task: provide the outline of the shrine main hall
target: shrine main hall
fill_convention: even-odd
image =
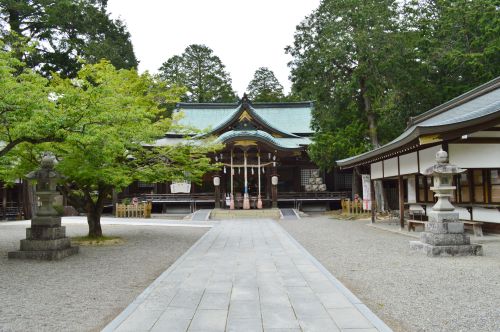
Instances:
[[[209,137],[215,137],[216,141],[224,145],[222,149],[209,157],[221,165],[219,170],[204,175],[201,184],[197,185],[186,182],[149,184],[139,182],[132,185],[124,192],[124,196],[139,196],[152,201],[154,210],[165,213],[182,205],[189,204],[191,211],[201,208],[253,209],[277,207],[281,208],[286,207],[322,210],[339,207],[339,200],[350,195],[351,187],[351,174],[334,171],[330,173],[321,171],[308,157],[307,150],[314,132],[311,128],[313,102],[259,103],[253,103],[245,96],[237,103],[178,103],[173,114],[180,115],[179,125],[196,130],[188,135],[193,140]],[[186,133],[169,133],[156,143],[160,145],[172,145],[180,143],[185,139]]]

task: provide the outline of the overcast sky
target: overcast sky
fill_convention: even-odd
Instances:
[[[163,62],[173,55],[182,53],[189,44],[204,44],[214,50],[215,55],[219,56],[233,79],[233,87],[241,97],[257,67],[269,67],[275,74],[288,93],[290,88],[288,63],[291,58],[283,52],[285,47],[293,43],[293,36],[296,26],[319,5],[320,0],[140,0],[108,0],[108,9],[114,18],[119,17],[125,21],[132,36],[135,53],[140,62],[139,71],[156,72]]]

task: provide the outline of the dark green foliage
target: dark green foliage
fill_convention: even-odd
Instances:
[[[404,2],[392,0],[323,0],[318,8],[297,27],[294,45],[288,47],[286,51],[294,57],[291,63],[292,95],[316,101],[313,124],[317,132],[309,151],[313,160],[326,169],[333,167],[335,161],[370,149],[386,143],[396,137],[405,129],[408,119],[495,77],[500,75],[500,21],[499,2],[495,0],[419,0]]]
[[[81,67],[80,58],[94,64],[103,58],[108,59],[115,67],[128,69],[137,67],[138,62],[135,57],[130,39],[130,35],[125,26],[120,20],[111,20],[106,12],[107,0],[1,0],[0,5],[0,21],[1,31],[6,41],[12,45],[19,36],[26,38],[29,42],[37,42],[36,51],[29,54],[20,54],[22,59],[29,67],[38,69],[44,76],[49,76],[51,72],[55,72],[65,77],[74,77]]]
[[[182,98],[183,101],[200,103],[211,102],[234,102],[237,98],[232,88],[230,75],[226,72],[225,67],[221,60],[216,56],[210,48],[204,45],[198,45],[194,44],[187,47],[183,54],[174,56],[168,59],[159,69],[161,79],[180,86],[186,86],[188,93]]]
[[[247,88],[248,95],[250,99],[254,102],[277,102],[284,101],[285,97],[283,91],[283,87],[275,76],[273,72],[269,69],[265,67],[260,67],[254,74],[254,76]]]

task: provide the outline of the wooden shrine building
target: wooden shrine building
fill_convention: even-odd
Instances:
[[[429,188],[433,186],[432,178],[422,175],[425,169],[435,164],[435,153],[441,149],[448,151],[450,163],[466,169],[465,173],[455,176],[453,185],[457,187],[452,201],[460,214],[461,219],[470,223],[482,223],[486,229],[500,231],[500,77],[493,80],[424,113],[411,119],[407,128],[400,136],[380,148],[336,162],[343,169],[358,167],[362,173],[369,174],[371,178],[371,196],[362,198],[373,201],[373,181],[382,181],[385,190],[396,189],[395,201],[389,208],[399,210],[400,226],[404,227],[404,214],[412,215],[412,209],[423,211],[424,217],[435,201],[433,193]]]
[[[242,209],[277,207],[293,207],[330,208],[338,205],[341,198],[346,197],[351,189],[351,172],[324,174],[310,160],[306,151],[312,136],[311,122],[313,106],[312,102],[272,103],[253,103],[245,96],[237,103],[179,103],[174,113],[183,113],[179,124],[205,132],[201,136],[215,136],[216,140],[224,145],[223,149],[211,157],[214,161],[223,164],[218,172],[204,175],[202,185],[192,185],[188,183],[175,183],[153,184],[136,183],[127,191],[129,196],[142,193],[141,198],[151,200],[157,213],[160,205],[164,213],[176,205],[190,203],[192,210],[202,207],[214,207]],[[180,143],[184,136],[174,133],[170,133],[156,143],[160,145]],[[200,137],[193,133],[192,140]]]

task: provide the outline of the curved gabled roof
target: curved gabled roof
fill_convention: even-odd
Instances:
[[[270,144],[274,147],[285,150],[290,150],[301,149],[309,144],[310,144],[310,139],[301,137],[295,138],[277,138],[264,131],[260,130],[232,130],[224,133],[217,138],[217,141],[221,143],[226,143],[237,140],[255,140]]]
[[[266,127],[271,128],[276,132],[284,136],[295,137],[302,135],[309,135],[314,132],[311,128],[312,112],[313,106],[312,102],[293,102],[289,103],[248,103],[246,108],[256,120]],[[198,104],[192,103],[178,103],[175,112],[181,112],[185,115],[179,122],[179,124],[198,129],[212,132],[220,130],[236,119],[243,110],[243,103],[202,103]]]

